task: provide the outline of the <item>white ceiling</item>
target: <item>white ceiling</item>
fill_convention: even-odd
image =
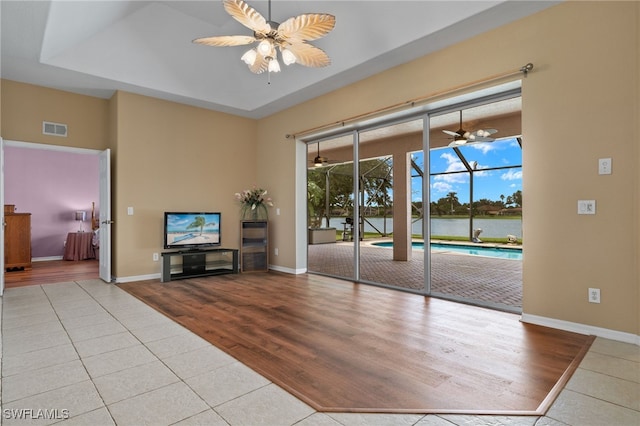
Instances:
[[[316,69],[293,64],[272,76],[252,74],[240,59],[247,47],[209,47],[190,43],[195,38],[217,35],[251,35],[251,31],[239,24],[224,11],[221,1],[168,1],[86,0],[20,1],[2,0],[0,4],[1,24],[1,72],[2,78],[110,99],[115,90],[122,90],[254,118],[261,118],[382,71],[533,13],[557,3],[549,1],[436,1],[424,0],[402,1],[327,0],[323,1],[302,1],[274,0],[271,6],[273,20],[277,22],[305,13],[329,13],[336,16],[336,28],[325,37],[311,43],[326,51],[333,61],[329,67]],[[247,0],[250,5],[267,18],[268,5],[266,0]]]

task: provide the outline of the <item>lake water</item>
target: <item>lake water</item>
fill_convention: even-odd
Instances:
[[[504,238],[508,235],[514,235],[519,238],[522,238],[522,219],[491,219],[473,218],[473,229],[481,228],[482,230],[480,237]],[[469,236],[469,218],[431,218],[431,234],[436,235],[459,236]],[[386,218],[386,227],[384,218],[367,218],[365,225],[365,232],[382,232],[391,233],[393,229],[392,218]],[[343,229],[344,218],[332,218],[329,225],[339,230]],[[419,221],[412,224],[412,234],[422,234],[422,222]]]

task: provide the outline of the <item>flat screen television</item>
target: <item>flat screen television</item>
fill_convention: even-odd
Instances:
[[[164,249],[180,249],[195,250],[210,247],[216,247],[221,245],[221,212],[164,212]]]

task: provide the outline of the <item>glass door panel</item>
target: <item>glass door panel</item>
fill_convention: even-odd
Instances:
[[[444,114],[431,121],[431,133],[444,133],[450,140],[432,147],[430,151],[429,176],[431,200],[430,204],[431,260],[430,282],[432,295],[484,306],[516,312],[522,312],[522,143],[518,136],[491,140],[500,133],[520,130],[520,97]],[[450,132],[457,128],[464,129],[464,137],[459,138]],[[489,140],[475,140],[468,135],[478,135]],[[492,111],[511,111],[498,116],[492,115]],[[456,122],[461,117],[468,117],[470,121]],[[434,122],[440,125],[434,128]],[[488,132],[492,137],[484,136]]]
[[[348,222],[353,216],[354,201],[353,190],[353,135],[348,135],[325,141],[312,143],[307,146],[308,159],[307,180],[308,224],[308,268],[309,272],[356,280],[352,226]]]
[[[422,119],[360,132],[359,136],[358,153],[358,173],[359,191],[357,199],[361,237],[359,243],[359,277],[361,281],[420,293],[424,292],[424,251],[419,247],[413,247],[412,240],[415,226],[418,239],[422,230],[419,214],[415,216],[412,180],[412,161],[411,151],[422,149]]]

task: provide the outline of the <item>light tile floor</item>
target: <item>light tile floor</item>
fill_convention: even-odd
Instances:
[[[7,289],[2,299],[2,372],[1,377],[2,425],[41,425],[61,422],[73,425],[297,425],[303,426],[384,425],[449,426],[454,425],[599,425],[640,426],[640,350],[638,346],[598,338],[570,381],[544,417],[521,416],[505,417],[490,416],[320,413],[263,377],[117,287],[98,280],[82,281]]]

